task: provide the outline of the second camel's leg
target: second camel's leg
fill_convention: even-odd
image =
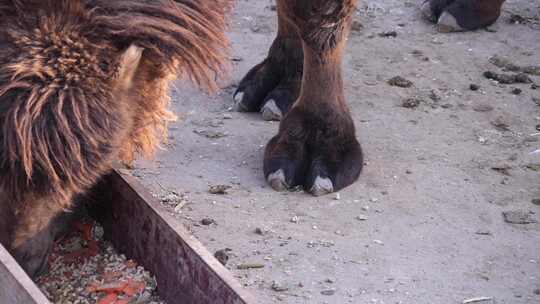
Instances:
[[[265,120],[280,120],[289,110],[298,97],[302,80],[303,58],[303,54],[302,43],[295,26],[286,19],[282,7],[278,5],[278,34],[269,51],[267,58],[262,62],[251,69],[246,75],[240,83],[234,97],[236,108],[240,111],[253,112],[260,111]]]

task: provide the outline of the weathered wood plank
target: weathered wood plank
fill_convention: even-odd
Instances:
[[[198,241],[175,219],[166,212],[155,198],[134,178],[115,171],[98,187],[92,196],[99,202],[98,213],[98,218],[105,228],[107,237],[111,240],[118,251],[137,261],[156,276],[160,296],[169,303],[180,304],[184,303],[195,304],[241,304],[256,303],[254,299],[248,294],[232,276],[230,272],[218,262],[208,250]]]
[[[0,303],[3,304],[51,304],[50,303],[36,285],[32,281],[2,245],[0,243]]]

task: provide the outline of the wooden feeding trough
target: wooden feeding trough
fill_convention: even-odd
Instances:
[[[133,177],[114,170],[97,188],[93,197],[97,197],[100,203],[96,208],[96,219],[105,227],[105,235],[112,243],[118,251],[135,260],[155,275],[158,286],[158,292],[161,298],[170,304],[241,304],[256,303],[253,299],[221,264],[203,246],[160,206],[159,202]],[[46,298],[5,249],[0,244],[0,304],[50,304]]]

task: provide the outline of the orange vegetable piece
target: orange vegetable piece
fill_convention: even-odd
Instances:
[[[89,241],[93,241],[92,235],[92,231],[93,225],[87,223],[85,224],[84,224],[81,231],[82,233],[82,238],[86,241],[91,242]]]
[[[91,257],[95,256],[98,254],[99,250],[98,244],[96,241],[92,240],[88,241],[88,255]]]
[[[133,281],[132,279],[129,279],[126,285],[123,290],[124,293],[129,296],[133,296],[137,294],[142,292],[145,288],[146,286],[144,282]]]
[[[112,293],[108,294],[104,297],[100,299],[97,303],[98,304],[114,304],[117,302],[118,296],[116,293]]]
[[[104,284],[96,287],[96,291],[98,292],[113,293],[122,293],[126,286],[127,286],[127,282],[116,282],[114,283]]]

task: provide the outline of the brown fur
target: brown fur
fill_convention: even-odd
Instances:
[[[20,246],[44,228],[55,214],[70,207],[73,196],[86,191],[110,168],[113,160],[118,158],[129,164],[137,154],[151,156],[162,139],[166,137],[166,124],[175,118],[167,109],[169,101],[167,93],[169,83],[177,76],[188,79],[205,89],[214,90],[216,76],[223,72],[228,43],[224,35],[225,14],[230,6],[230,0],[197,1],[143,0],[0,0],[0,124],[0,191],[6,194],[0,198],[0,205],[14,212],[18,226],[11,237],[12,249]]]
[[[356,0],[342,0],[338,1],[318,0],[313,0],[309,1],[282,1],[278,4],[281,8],[280,13],[297,26],[300,35],[304,42],[314,48],[322,51],[334,48],[343,38],[346,33],[352,13],[356,7]]]

